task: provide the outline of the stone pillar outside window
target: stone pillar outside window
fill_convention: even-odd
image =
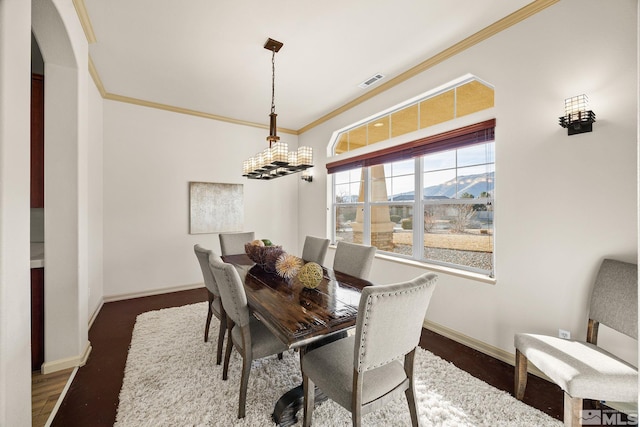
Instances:
[[[371,245],[383,251],[392,251],[394,246],[393,241],[393,234],[394,224],[390,219],[389,206],[371,206]],[[371,201],[387,201],[388,197],[386,189],[386,185],[385,174],[383,165],[375,165],[370,168],[371,190]],[[364,214],[362,209],[357,209],[355,221],[350,224],[353,230],[353,239],[355,243],[363,243]],[[364,170],[363,168],[359,194],[359,202],[364,202]]]

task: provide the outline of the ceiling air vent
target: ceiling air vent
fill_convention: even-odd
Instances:
[[[384,75],[380,74],[376,74],[374,75],[358,85],[359,87],[364,89],[369,87],[385,77]]]

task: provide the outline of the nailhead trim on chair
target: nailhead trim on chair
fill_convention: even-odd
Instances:
[[[379,294],[372,296],[376,299],[383,297],[393,296],[397,295],[414,293],[425,288],[428,284],[428,282],[421,286],[413,289]],[[361,334],[364,339],[367,333],[366,329],[368,324],[367,320],[369,315],[369,308],[372,303],[372,297],[367,298],[366,316],[363,322],[362,332]],[[395,359],[390,359],[392,360],[384,361],[377,365],[369,367],[370,369],[374,369],[378,367],[383,366],[389,363]],[[360,346],[360,356],[364,357],[365,353],[362,344]]]

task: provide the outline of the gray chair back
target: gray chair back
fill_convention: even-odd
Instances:
[[[341,241],[337,243],[333,266],[333,270],[363,279],[368,279],[371,268],[376,251],[376,247],[344,242]]]
[[[437,275],[430,273],[425,273],[407,282],[385,285],[368,286],[363,289],[359,305],[355,338],[354,369],[359,373],[382,366],[411,352],[418,345],[427,309],[437,281]]]
[[[309,262],[314,262],[323,265],[328,248],[329,244],[329,239],[325,239],[311,236],[306,236],[302,254],[302,259]]]
[[[250,318],[246,295],[241,279],[236,269],[233,265],[212,259],[211,258],[209,264],[212,273],[218,284],[223,305],[228,316],[237,325],[243,327],[249,324]]]
[[[638,275],[637,264],[628,263],[609,259],[604,259],[599,270],[594,286],[591,298],[589,314],[590,318],[638,340]]]
[[[228,255],[240,254],[244,254],[245,250],[244,245],[254,240],[255,240],[255,232],[242,232],[240,233],[225,233],[219,234],[220,245],[221,247],[221,252],[223,256]]]
[[[212,257],[218,261],[218,262],[222,262],[221,258],[210,250],[204,248],[197,243],[194,247],[194,251],[196,255],[200,265],[204,279],[204,283],[207,289],[215,296],[220,297],[220,293],[215,279],[213,275],[209,266],[209,258]]]

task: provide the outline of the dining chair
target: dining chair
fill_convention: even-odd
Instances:
[[[222,256],[228,255],[241,254],[245,254],[245,244],[255,240],[255,232],[241,232],[237,233],[223,233],[219,234],[219,238]]]
[[[329,244],[329,239],[325,239],[312,236],[306,236],[303,248],[302,255],[302,259],[308,262],[314,262],[318,264],[323,265]]]
[[[638,398],[638,372],[637,368],[597,346],[598,327],[600,323],[637,340],[638,336],[638,286],[637,265],[605,258],[601,264],[591,294],[586,342],[536,334],[522,333],[515,334],[514,341],[516,351],[514,385],[516,398],[521,400],[524,396],[527,380],[527,366],[530,361],[564,391],[564,425],[569,426],[580,426],[584,399],[619,402],[636,402]]]
[[[340,241],[337,244],[333,265],[333,270],[363,279],[368,279],[371,268],[376,251],[376,247]]]
[[[250,314],[242,281],[235,267],[230,264],[211,259],[210,268],[218,284],[224,306],[228,316],[233,323],[227,342],[223,372],[223,380],[227,380],[230,358],[233,347],[238,351],[243,360],[239,400],[238,418],[245,418],[246,398],[249,378],[252,361],[281,353],[287,349],[286,345],[272,333],[265,325]]]
[[[427,309],[438,277],[432,273],[426,273],[409,281],[388,285],[368,286],[363,289],[358,310],[355,335],[333,342],[307,352],[301,356],[304,397],[304,427],[311,426],[316,386],[330,398],[351,412],[353,426],[360,426],[362,415],[377,410],[404,392],[408,403],[412,426],[418,426],[418,413],[415,399],[414,380],[414,359]]]
[[[218,286],[209,266],[210,258],[222,263],[221,258],[210,250],[204,248],[196,243],[194,250],[200,265],[208,295],[208,310],[203,341],[207,342],[209,333],[210,324],[213,314],[220,320],[217,347],[216,364],[220,365],[222,360],[222,353],[224,345],[224,338],[227,328],[227,316],[223,307]]]

